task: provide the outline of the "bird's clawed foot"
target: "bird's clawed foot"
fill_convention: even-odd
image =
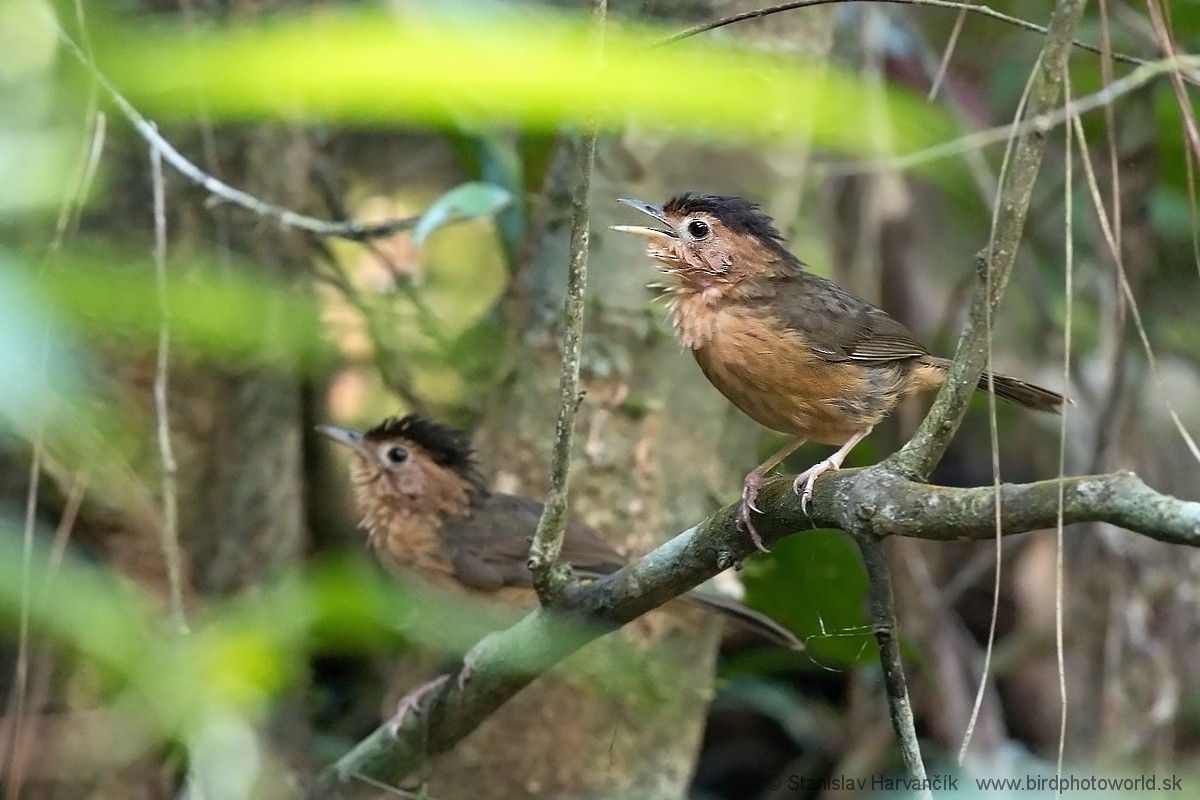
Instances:
[[[796,477],[793,483],[793,489],[801,497],[801,510],[808,515],[808,505],[811,501],[813,493],[813,488],[816,478],[827,472],[834,471],[840,468],[841,462],[831,457],[814,465]]]
[[[759,490],[763,482],[763,474],[757,470],[748,474],[745,480],[738,512],[738,525],[749,533],[753,542],[758,550],[765,553],[770,552],[759,535],[751,519],[751,511],[761,513],[761,510],[754,505]]]
[[[473,674],[478,663],[498,638],[498,634],[493,632],[486,635],[471,648],[463,657],[463,663],[458,673],[457,682],[458,688],[462,689]]]
[[[409,715],[417,711],[422,701],[449,680],[450,675],[441,675],[408,693],[399,701],[396,712],[389,725],[392,734],[394,737]],[[455,684],[459,690],[464,689],[467,682],[471,677],[479,660],[491,646],[491,642],[497,634],[489,633],[465,654],[462,665],[456,675]]]
[[[396,712],[390,721],[389,728],[392,736],[395,737],[409,715],[417,711],[422,701],[428,696],[448,681],[450,675],[442,675],[421,685],[407,694],[398,702]]]

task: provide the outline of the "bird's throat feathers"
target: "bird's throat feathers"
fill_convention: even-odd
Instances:
[[[773,294],[772,281],[784,277],[783,270],[778,267],[733,281],[720,276],[705,275],[703,280],[682,271],[668,273],[665,281],[655,285],[667,307],[672,325],[681,342],[686,348],[695,350],[705,346],[719,333],[722,311],[734,309],[744,304],[760,303]],[[799,261],[785,266],[788,271],[800,270]]]
[[[398,527],[427,526],[431,529],[440,528],[445,521],[465,515],[481,498],[481,492],[449,470],[435,466],[424,468],[418,480],[400,481],[394,474],[362,459],[357,459],[352,468],[352,479],[358,508],[362,514],[360,526],[373,536],[379,531]]]

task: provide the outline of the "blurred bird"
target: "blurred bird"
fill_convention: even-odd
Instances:
[[[740,197],[682,194],[659,206],[639,200],[618,200],[654,218],[662,227],[619,225],[612,229],[648,238],[647,252],[666,280],[660,287],[681,344],[690,349],[707,378],[730,401],[759,424],[795,437],[745,477],[738,518],[760,550],[767,551],[750,518],[765,475],[807,440],[839,446],[837,452],[796,476],[793,487],[807,507],[817,476],[840,467],[851,450],[909,393],[936,389],[946,380],[950,361],[930,354],[907,328],[880,309],[829,280],[805,270],[802,262],[787,250],[771,218],[756,205]],[[995,394],[1001,398],[1039,411],[1059,411],[1064,399],[1060,394],[1004,375],[993,375]],[[977,387],[986,392],[989,378],[985,372]]]
[[[364,433],[327,425],[318,426],[319,432],[354,451],[350,474],[369,544],[384,565],[395,572],[414,571],[432,582],[481,597],[517,605],[534,605],[538,602],[527,566],[530,543],[542,511],[542,504],[531,499],[492,491],[480,472],[467,437],[456,428],[415,415],[388,418]],[[599,577],[619,570],[628,561],[590,528],[572,520],[566,530],[561,559],[583,577]],[[725,615],[791,650],[803,648],[797,637],[770,618],[728,597],[694,591],[680,597],[691,604]]]

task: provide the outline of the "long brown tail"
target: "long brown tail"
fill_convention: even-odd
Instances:
[[[1035,410],[1056,413],[1060,413],[1065,399],[1062,395],[1044,388],[1006,375],[994,374],[993,378],[995,394],[1000,398]],[[948,369],[950,364],[949,360],[933,356],[929,356],[921,361],[942,370]],[[980,379],[976,389],[984,392],[988,391],[988,373],[984,372]]]
[[[706,610],[719,613],[751,630],[772,642],[797,651],[805,649],[803,644],[798,637],[768,616],[752,609],[733,599],[719,595],[694,590],[679,597],[680,599]]]

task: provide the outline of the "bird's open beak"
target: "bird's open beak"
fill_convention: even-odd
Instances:
[[[368,446],[362,433],[354,430],[335,426],[322,424],[315,427],[317,431],[335,442],[344,445],[370,459],[374,458],[374,454]]]
[[[639,200],[619,197],[618,202],[631,207],[652,217],[664,225],[666,229],[632,225],[615,225],[609,227],[615,231],[624,232],[655,239],[666,237],[674,239],[678,238],[661,207]]]

